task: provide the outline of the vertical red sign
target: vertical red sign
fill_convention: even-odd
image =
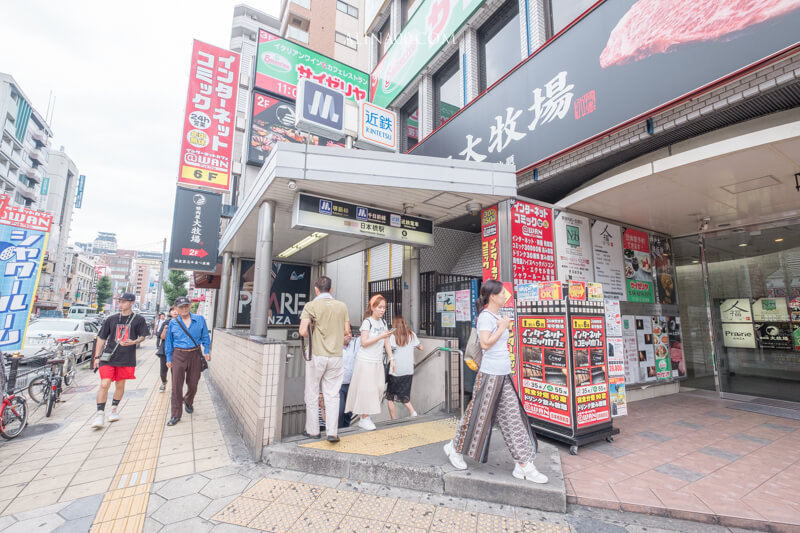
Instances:
[[[240,61],[240,54],[195,40],[192,53],[188,93],[185,111],[178,178],[178,184],[228,191],[231,181],[232,151],[235,127]]]
[[[557,279],[555,264],[555,255],[553,229],[553,214],[550,208],[517,200],[511,208],[511,242],[514,283],[518,284],[552,280]]]
[[[499,278],[499,271],[500,265],[499,254],[498,231],[498,206],[492,206],[481,211],[481,245],[482,267],[483,280]]]
[[[580,428],[593,425],[610,419],[610,407],[608,395],[608,383],[606,361],[606,351],[604,321],[604,317],[575,316],[571,318],[572,347],[573,351],[577,425]]]

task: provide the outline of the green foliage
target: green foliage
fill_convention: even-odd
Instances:
[[[197,313],[197,311],[199,307],[200,302],[193,302],[190,307],[190,312],[193,313]]]
[[[186,296],[188,292],[185,286],[189,279],[187,275],[183,271],[175,270],[169,270],[168,280],[164,282],[163,287],[168,306],[172,306],[177,298],[181,296]]]
[[[107,276],[102,276],[98,281],[97,288],[97,311],[98,313],[102,312],[105,305],[112,295],[112,286],[110,278]]]

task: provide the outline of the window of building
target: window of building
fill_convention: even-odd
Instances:
[[[402,22],[401,26],[404,28],[408,22],[411,17],[419,6],[423,0],[401,0],[401,8]]]
[[[387,19],[381,28],[378,35],[379,44],[378,51],[378,57],[381,58],[385,55],[391,45],[391,32],[390,17],[387,17]]]
[[[403,142],[401,147],[402,151],[408,151],[418,144],[420,139],[419,130],[418,94],[414,94],[407,103],[401,110],[401,124],[405,127],[405,131],[401,138]]]
[[[459,65],[458,54],[456,54],[433,76],[435,96],[434,104],[435,110],[434,129],[443,123],[458,111],[462,106],[462,91],[460,82],[461,78]]]
[[[549,23],[548,34],[549,38],[561,31],[589,8],[596,3],[596,0],[550,0],[544,4],[550,9],[547,18]]]
[[[337,10],[347,14],[357,19],[359,15],[358,12],[358,8],[340,0],[337,0]]]
[[[520,62],[520,48],[519,9],[517,0],[511,0],[499,9],[478,31],[480,58],[480,90],[483,91],[494,83]]]
[[[343,33],[336,31],[335,34],[335,40],[336,42],[354,50],[357,50],[357,40]]]

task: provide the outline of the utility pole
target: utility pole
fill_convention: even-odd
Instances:
[[[164,237],[162,249],[162,254],[160,263],[159,280],[157,293],[156,304],[156,315],[158,315],[160,311],[160,307],[164,274],[164,260],[166,253],[166,245],[167,239]]]

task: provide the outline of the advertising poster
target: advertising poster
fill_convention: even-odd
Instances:
[[[790,313],[790,317],[792,322],[800,322],[800,297],[795,296],[790,302],[789,305]],[[797,291],[797,288],[792,288],[796,291]]]
[[[231,180],[232,153],[237,106],[240,57],[237,53],[194,40],[191,63],[188,93],[185,110],[178,176],[178,183],[228,192]]]
[[[455,292],[455,320],[469,322],[471,321],[471,298],[470,300],[471,291],[468,289]]]
[[[574,281],[570,280],[568,283],[568,292],[570,300],[587,300],[586,287],[586,282]]]
[[[517,284],[552,280],[556,279],[553,222],[553,214],[550,208],[517,200],[511,208],[511,242],[514,283]]]
[[[9,352],[21,350],[25,342],[25,335],[36,295],[43,258],[46,248],[52,221],[52,214],[8,206],[9,196],[0,195],[0,315],[2,322],[0,333],[0,351]]]
[[[533,301],[539,299],[539,283],[527,283],[525,284],[520,284],[516,285],[517,297],[518,301]]]
[[[509,282],[503,282],[504,289],[502,294],[504,294],[505,302],[499,311],[500,317],[508,317],[510,320],[510,330],[508,340],[508,347],[511,365],[511,373],[512,377],[516,373],[518,349],[517,342],[516,310],[513,292],[513,284]]]
[[[539,282],[539,300],[559,300],[563,299],[563,292],[562,283],[559,281],[548,281],[544,282]]]
[[[561,211],[555,218],[555,232],[558,270],[558,279],[564,282],[571,280],[587,283],[594,282],[593,252],[591,240],[590,220],[585,217]]]
[[[635,317],[631,315],[622,315],[622,329],[623,347],[625,358],[625,377],[626,383],[631,384],[641,382],[639,357]]]
[[[747,348],[752,349],[756,348],[756,340],[753,325],[745,323],[721,323],[722,330],[723,346],[731,348]]]
[[[786,298],[781,297],[777,298],[761,298],[752,303],[753,321],[761,323],[766,322],[782,322],[789,321],[789,317]]]
[[[454,328],[456,325],[456,316],[455,312],[446,311],[441,314],[441,326],[444,328]]]
[[[361,71],[262,29],[259,33],[258,50],[256,60],[255,87],[291,100],[296,100],[298,79],[308,78],[344,93],[346,97],[357,103],[367,100],[369,83],[369,75],[365,72]]]
[[[216,272],[218,253],[221,213],[222,207],[222,194],[181,187],[177,187],[174,208],[169,257],[169,269],[208,272]]]
[[[666,316],[669,345],[669,351],[672,373],[672,377],[676,377],[681,378],[686,376],[686,364],[681,333],[681,324],[679,316]]]
[[[623,334],[621,310],[619,301],[607,299],[604,301],[605,319],[606,335],[610,337],[621,337]]]
[[[660,304],[667,305],[677,305],[677,299],[676,277],[674,263],[674,259],[671,246],[671,240],[665,237],[653,235],[651,239],[651,248],[653,260],[653,265],[655,269],[655,279],[657,300]]]
[[[793,333],[793,345],[795,351],[800,351],[800,323],[792,323]]]
[[[572,316],[570,326],[575,372],[575,385],[577,428],[585,427],[608,420],[610,416],[610,409],[608,399],[608,388],[606,372],[606,348],[604,330],[604,319],[600,317],[580,316]]]
[[[605,296],[611,299],[625,301],[627,297],[625,270],[621,232],[620,226],[596,220],[592,226],[592,240],[595,281],[602,284]]]
[[[498,229],[498,206],[494,206],[481,211],[481,245],[482,267],[482,276],[484,281],[488,279],[498,279],[499,275],[499,252]]]
[[[436,312],[439,313],[444,312],[444,305],[446,297],[446,293],[442,292],[438,292],[437,294],[436,292]]]
[[[649,246],[649,238],[648,233],[632,229],[626,229],[623,234],[624,273],[626,280],[627,301],[645,303],[655,303],[653,282],[652,261]]]
[[[625,378],[625,359],[623,339],[620,337],[607,337],[607,350],[608,368],[609,376],[612,377],[616,376]]]
[[[587,299],[592,300],[603,300],[604,298],[603,288],[602,284],[598,283],[587,283]]]
[[[272,285],[270,295],[269,315],[268,319],[270,325],[299,325],[301,312],[305,303],[313,299],[310,280],[311,272],[310,266],[285,263],[272,261]],[[236,326],[246,326],[250,324],[253,283],[255,271],[255,261],[242,258],[239,282],[239,299],[236,314]]]
[[[750,302],[748,298],[723,299],[719,305],[721,321],[729,323],[751,323],[753,321]]]
[[[455,306],[456,299],[456,295],[455,291],[447,291],[449,292],[440,293],[444,295],[442,299],[443,305],[443,312],[455,312],[456,307]]]
[[[669,337],[667,329],[667,322],[665,317],[657,316],[651,317],[653,322],[652,331],[653,348],[655,359],[656,373],[656,377],[659,381],[668,379],[672,377]]]
[[[755,323],[754,328],[758,342],[762,349],[783,350],[793,350],[793,333],[791,324],[788,322],[768,322],[766,323]]]
[[[567,427],[571,427],[570,393],[567,358],[567,320],[565,316],[539,316],[521,315],[519,319],[520,347],[522,352],[520,389],[523,406],[527,414],[532,417]]]
[[[635,324],[640,374],[639,381],[653,381],[657,380],[653,334],[653,324],[651,316],[635,316]]]
[[[611,403],[611,416],[614,417],[623,416],[627,415],[627,404],[625,386],[625,379],[622,377],[613,377],[609,379],[609,395]]]

